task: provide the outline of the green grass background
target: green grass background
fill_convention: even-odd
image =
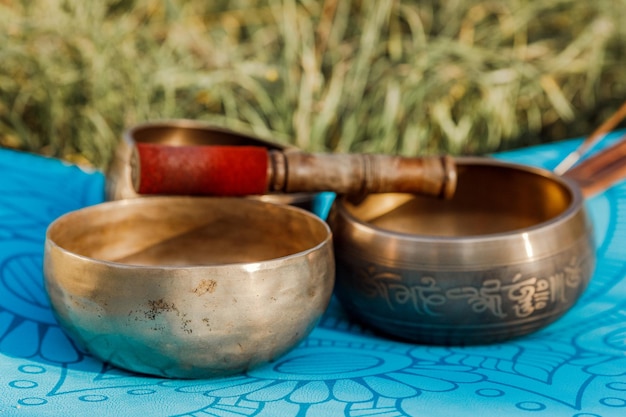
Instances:
[[[418,155],[438,153],[479,154],[587,134],[626,99],[626,0],[423,0],[302,0],[168,1],[0,0],[0,145],[37,152],[105,169],[123,129],[136,123],[162,118],[186,118],[204,120],[299,146],[308,151],[371,152]]]

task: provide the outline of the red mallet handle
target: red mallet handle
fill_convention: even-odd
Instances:
[[[141,194],[200,195],[237,196],[263,194],[267,193],[268,153],[266,148],[251,146],[172,146],[148,143],[137,143],[131,161],[132,180],[135,190]]]

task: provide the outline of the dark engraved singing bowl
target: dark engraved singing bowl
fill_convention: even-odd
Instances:
[[[335,268],[333,258],[331,233],[326,223],[307,211],[294,207],[238,198],[151,197],[103,203],[63,215],[50,225],[47,231],[44,260],[45,283],[54,313],[60,325],[76,343],[101,360],[132,371],[166,377],[189,378],[219,377],[241,372],[272,361],[294,347],[309,334],[327,307],[333,289]]]
[[[205,122],[185,119],[174,119],[170,120],[157,120],[135,125],[124,131],[110,166],[106,174],[106,196],[108,200],[114,200],[134,198],[140,197],[134,189],[131,179],[131,168],[130,163],[133,147],[138,143],[160,144],[169,146],[204,145],[255,146],[261,146],[271,150],[279,150],[285,152],[296,151],[297,148],[267,140],[250,134],[219,127]],[[274,193],[265,195],[253,196],[248,198],[276,203],[293,205],[310,210],[312,206],[315,193]]]
[[[329,221],[334,234],[337,269],[336,294],[349,313],[366,324],[386,334],[425,344],[464,345],[494,343],[533,332],[556,320],[571,308],[585,289],[594,270],[595,249],[591,224],[585,212],[582,179],[577,178],[584,168],[562,177],[546,170],[508,163],[488,158],[462,158],[457,160],[458,182],[455,196],[447,201],[406,194],[375,194],[356,204],[345,198],[338,198],[331,211]]]

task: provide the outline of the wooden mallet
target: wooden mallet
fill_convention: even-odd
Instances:
[[[279,192],[286,193],[331,191],[341,194],[360,196],[370,193],[394,192],[409,193],[448,198],[454,194],[457,180],[456,169],[453,159],[447,156],[427,157],[408,157],[368,154],[321,154],[292,151],[285,152],[254,146],[227,146],[211,145],[189,146],[171,146],[148,143],[137,143],[131,158],[131,175],[134,188],[140,194],[192,195],[241,196]]]

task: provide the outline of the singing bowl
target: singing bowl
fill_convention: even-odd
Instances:
[[[523,166],[485,158],[460,158],[457,162],[458,177],[457,192],[451,200],[441,200],[405,194],[372,194],[356,205],[345,198],[337,199],[331,211],[329,220],[334,236],[337,268],[336,287],[337,296],[349,313],[373,328],[393,336],[426,344],[449,345],[465,345],[495,343],[536,331],[557,319],[572,307],[586,288],[594,269],[595,255],[592,227],[584,208],[584,198],[576,182],[542,169]]]
[[[261,146],[271,150],[280,150],[286,152],[298,150],[294,147],[269,141],[253,135],[216,126],[206,122],[184,119],[150,121],[133,126],[124,131],[116,149],[115,154],[106,173],[106,182],[105,191],[107,200],[116,200],[143,197],[135,191],[131,179],[131,169],[130,162],[133,148],[136,143],[151,143],[172,146],[199,145]],[[269,202],[292,205],[311,210],[315,196],[314,193],[275,193],[266,195],[252,196],[248,198]]]
[[[60,325],[75,342],[98,359],[131,371],[165,377],[194,378],[216,377],[239,373],[274,360],[294,347],[309,334],[326,308],[332,292],[335,271],[331,234],[327,224],[304,209],[245,199],[170,197],[155,197],[103,203],[63,215],[52,223],[47,230],[44,259],[45,284],[53,311]]]

